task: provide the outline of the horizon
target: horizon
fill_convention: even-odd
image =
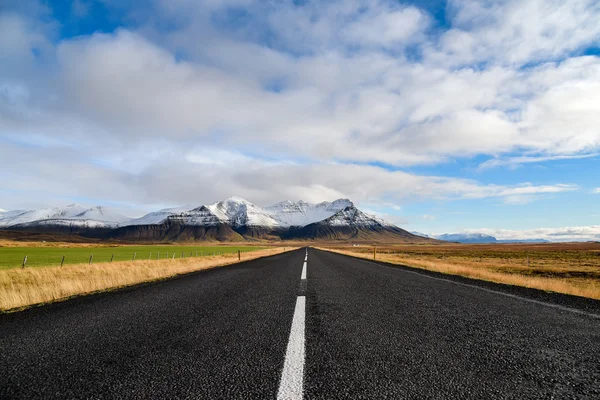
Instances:
[[[505,241],[516,242],[520,241],[543,240],[554,243],[577,242],[597,242],[600,238],[600,226],[587,226],[585,227],[565,227],[558,230],[545,228],[539,228],[531,230],[497,230],[484,228],[476,229],[469,229],[459,232],[422,232],[411,230],[409,232],[417,235],[439,239],[446,235],[451,236],[461,236],[480,235],[489,236],[500,241]],[[173,209],[181,209],[174,213],[186,212],[204,206],[215,205],[221,202],[232,200],[252,203],[245,199],[238,196],[231,196],[225,199],[203,204],[194,205],[190,203],[181,206],[171,207],[150,211],[146,213],[135,215],[121,215],[129,221],[140,219],[154,212],[166,211]],[[354,204],[352,199],[344,198],[340,198],[332,201],[314,202],[307,202],[303,200],[283,200],[272,204],[262,205],[257,205],[258,207],[265,208],[288,202],[294,203],[303,202],[313,206],[325,203],[332,203],[338,201],[348,201]],[[113,212],[117,211],[109,206],[88,205],[79,203],[72,203],[59,208],[65,208],[79,206],[85,209],[82,213],[89,211],[94,208],[99,207]],[[383,218],[375,212],[367,209],[366,213],[378,218]],[[18,210],[6,210],[0,209],[0,212],[9,212]],[[126,226],[127,222],[120,224]],[[20,211],[31,211],[36,209]],[[186,209],[188,211],[180,211]]]
[[[125,215],[138,215],[191,203],[203,206],[236,195],[262,207],[294,198],[312,203],[348,198],[361,210],[391,222],[408,231],[436,235],[447,233],[482,233],[497,237],[600,239],[600,162],[600,10],[593,1],[547,3],[541,0],[492,2],[484,1],[309,1],[268,4],[256,1],[203,2],[154,0],[141,7],[139,1],[84,1],[65,2],[24,0],[0,6],[0,90],[0,210],[31,209],[77,204],[107,207]]]

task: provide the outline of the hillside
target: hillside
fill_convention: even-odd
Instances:
[[[6,212],[0,214],[0,227],[7,230],[70,235],[109,240],[135,241],[245,241],[314,240],[400,242],[421,243],[435,240],[414,235],[388,222],[359,210],[350,199],[339,199],[332,202],[310,203],[303,201],[286,201],[262,208],[237,196],[225,200],[197,207],[189,206],[161,210],[149,213],[140,218],[132,219],[102,207],[85,208],[76,204],[62,208]]]

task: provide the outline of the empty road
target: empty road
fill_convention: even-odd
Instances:
[[[81,298],[0,316],[0,399],[107,398],[134,399],[157,398],[222,399],[481,399],[600,398],[600,302],[476,282],[361,260],[310,248],[197,273],[169,280]]]

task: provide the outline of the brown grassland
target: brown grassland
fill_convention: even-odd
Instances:
[[[186,273],[232,264],[238,262],[238,254],[225,254],[220,256],[208,256],[197,258],[187,258],[171,260],[143,260],[120,262],[91,264],[75,264],[62,267],[39,267],[33,268],[0,270],[0,311],[15,310],[32,305],[62,300],[77,295],[91,293],[135,284],[163,279]],[[244,261],[277,254],[295,249],[291,247],[273,247],[273,248],[241,253],[241,260]]]
[[[549,243],[545,244],[502,244],[480,245],[452,244],[417,245],[376,245],[376,260],[444,273],[505,284],[520,286],[596,299],[600,299],[600,243]],[[341,253],[373,260],[373,245],[329,245],[321,248]]]

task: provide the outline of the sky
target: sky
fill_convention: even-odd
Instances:
[[[484,232],[501,238],[528,237],[587,240],[600,238],[600,4],[595,0],[504,0],[337,1],[173,0],[85,0],[69,1],[0,0],[0,208],[11,210],[74,204],[106,205],[130,216],[182,204],[206,204],[237,195],[263,207],[283,200],[328,201],[344,197],[406,229],[425,233]]]

